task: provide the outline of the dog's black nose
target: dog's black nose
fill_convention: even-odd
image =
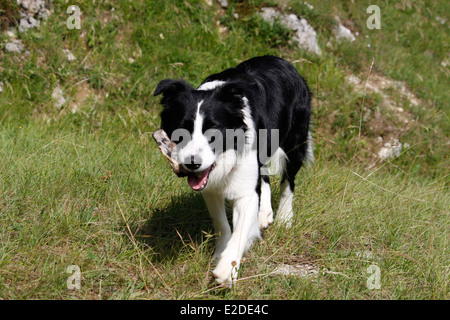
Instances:
[[[184,164],[185,167],[190,170],[193,171],[197,169],[201,166],[201,164],[189,163],[188,164]]]
[[[201,157],[192,155],[191,154],[190,158],[185,159],[185,161],[183,164],[187,170],[194,171],[200,168],[202,161]]]

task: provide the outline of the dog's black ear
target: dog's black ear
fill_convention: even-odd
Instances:
[[[165,96],[176,94],[177,92],[181,92],[192,89],[192,88],[189,84],[182,80],[163,79],[157,86],[153,94],[155,96],[156,96],[162,93]]]

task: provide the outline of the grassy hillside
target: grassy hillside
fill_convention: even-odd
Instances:
[[[214,1],[165,1],[89,0],[77,1],[82,13],[80,29],[67,29],[67,3],[55,0],[51,16],[37,28],[15,35],[25,45],[22,53],[11,53],[3,48],[10,39],[6,33],[0,33],[0,206],[0,298],[7,299],[191,299],[449,299],[449,281],[449,145],[449,3],[430,1],[378,1],[381,12],[381,30],[371,30],[366,27],[366,8],[374,1],[309,1],[313,9],[297,1],[230,1],[226,11]],[[192,192],[185,181],[175,177],[150,136],[159,126],[159,101],[151,93],[162,78],[182,78],[197,86],[206,76],[257,55],[276,54],[292,62],[308,82],[314,97],[313,118],[316,164],[298,174],[295,198],[295,222],[290,230],[274,225],[263,232],[264,241],[253,246],[242,265],[240,279],[232,290],[224,290],[211,283],[213,240],[212,226],[200,194]],[[264,6],[276,6],[280,11],[305,17],[316,30],[322,53],[320,57],[298,48],[290,40],[290,31],[278,24],[270,25],[254,13]],[[382,161],[377,154],[382,146],[393,138],[407,144],[398,158]],[[318,271],[307,277],[276,274],[277,267],[307,265]],[[335,16],[357,36],[354,42],[337,41],[334,35]],[[82,277],[80,290],[67,289],[68,266],[79,265]],[[367,288],[371,264],[380,268],[381,289]],[[274,178],[274,208],[280,191]],[[60,89],[65,100],[59,107],[56,87]],[[70,50],[77,59],[69,62],[64,49]]]

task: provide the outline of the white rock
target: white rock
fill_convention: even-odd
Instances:
[[[350,30],[343,25],[339,23],[333,30],[333,31],[335,35],[338,40],[347,40],[352,42],[355,41],[355,37]]]
[[[401,155],[402,147],[402,143],[400,143],[398,139],[394,139],[390,141],[385,143],[378,153],[378,155],[382,160],[393,159],[398,157]]]
[[[447,20],[446,19],[439,16],[437,16],[435,17],[436,21],[437,21],[441,24],[443,25],[445,24]]]
[[[296,264],[294,265],[282,264],[278,266],[273,270],[272,274],[277,274],[281,275],[292,276],[305,277],[313,275],[317,276],[319,272],[314,266],[307,264]]]
[[[25,32],[32,28],[37,27],[40,25],[39,20],[37,20],[33,17],[23,17],[22,19],[21,17],[19,24],[19,29],[18,27],[19,32]]]
[[[15,39],[10,42],[7,42],[5,46],[5,50],[8,52],[20,53],[23,51],[24,47],[20,39]]]
[[[228,1],[226,0],[218,0],[218,1],[220,4],[222,8],[227,8],[228,6]]]
[[[303,18],[299,19],[296,15],[292,14],[282,14],[278,12],[273,8],[264,7],[259,14],[266,21],[272,23],[278,21],[289,29],[295,31],[295,35],[293,36],[293,40],[297,43],[298,47],[306,49],[318,55],[321,55],[321,50],[317,42],[317,35],[315,31],[309,23]]]
[[[50,13],[47,2],[44,0],[16,0],[20,10],[19,32],[25,32],[32,28],[39,26],[39,20],[43,19],[47,19]]]
[[[66,99],[64,98],[62,89],[61,89],[58,84],[53,90],[52,93],[52,98],[54,101],[54,103],[55,107],[60,108],[66,103]]]
[[[16,36],[15,30],[12,28],[9,29],[5,31],[5,35],[10,38],[15,38]]]
[[[63,53],[66,55],[67,59],[69,62],[73,61],[77,59],[70,50],[66,49],[63,49]]]
[[[314,8],[314,6],[305,1],[305,2],[302,3],[311,10],[315,9]]]
[[[42,8],[45,8],[45,1],[43,0],[17,0],[17,4],[23,8],[26,12],[28,14],[33,16],[39,12]]]
[[[356,85],[361,83],[361,81],[358,77],[354,75],[351,75],[347,77],[348,82],[352,84],[355,84]]]

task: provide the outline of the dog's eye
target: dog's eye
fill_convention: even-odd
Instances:
[[[187,131],[192,132],[194,127],[194,122],[192,121],[193,120],[187,119],[180,124],[180,128],[186,129]]]

